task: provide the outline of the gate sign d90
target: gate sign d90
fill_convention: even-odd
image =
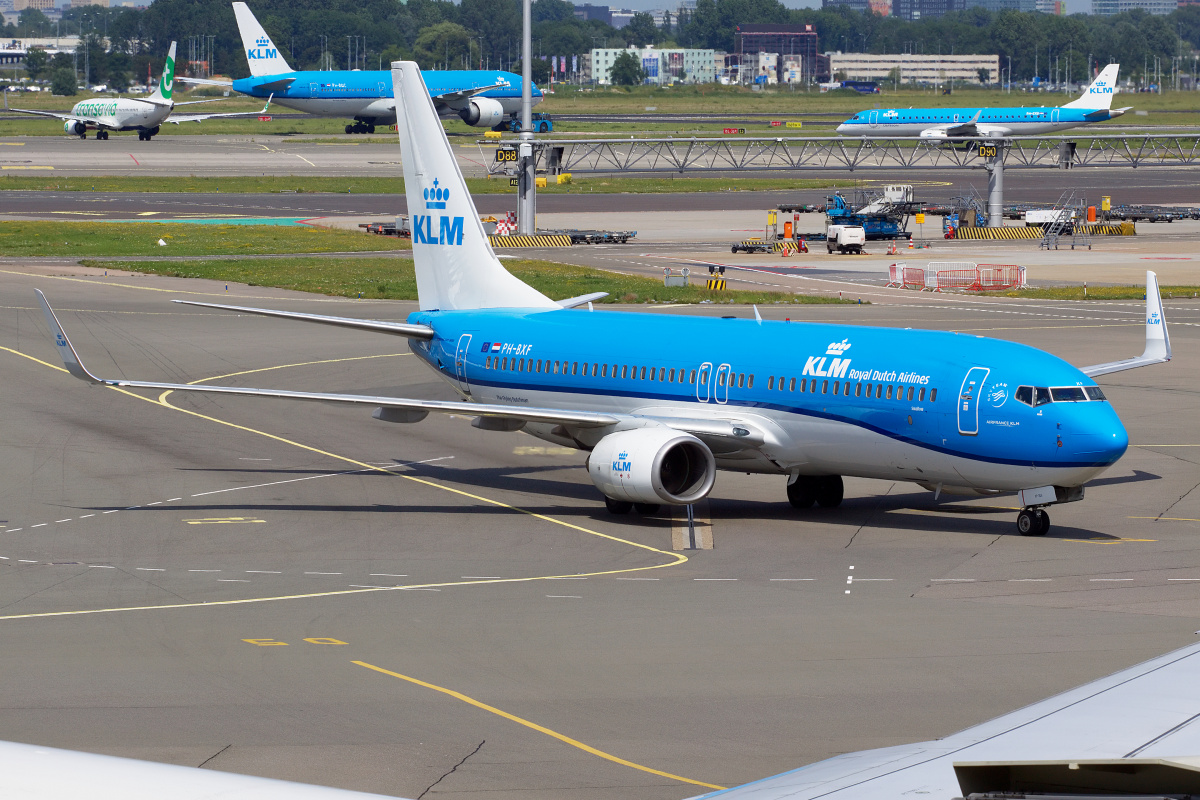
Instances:
[[[995,145],[980,144],[978,148],[978,158],[995,158],[998,153],[998,147]]]
[[[505,147],[501,148],[497,148],[495,154],[495,161],[498,163],[502,163],[507,162],[512,163],[518,161],[518,153],[516,149],[512,147]]]

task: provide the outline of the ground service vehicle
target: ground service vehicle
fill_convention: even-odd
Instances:
[[[856,254],[861,254],[866,241],[866,234],[863,226],[851,225],[831,225],[827,230],[827,251],[831,254],[836,251],[840,253],[852,252]]]

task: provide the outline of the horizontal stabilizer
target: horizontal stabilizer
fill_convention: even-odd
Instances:
[[[587,294],[556,301],[558,305],[564,308],[573,308],[587,304],[601,299],[608,296],[609,292],[595,292]]]
[[[1167,362],[1172,358],[1171,347],[1164,314],[1161,296],[1156,274],[1147,270],[1146,285],[1146,341],[1144,353],[1138,357],[1080,368],[1082,372],[1091,377]]]
[[[242,313],[295,320],[361,330],[397,335],[415,339],[430,340],[434,335],[433,329],[427,326],[395,322],[318,315],[296,312],[208,303],[184,300],[173,300],[175,303]]]

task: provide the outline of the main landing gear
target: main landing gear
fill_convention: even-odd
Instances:
[[[811,507],[814,503],[823,508],[833,508],[841,504],[844,494],[844,484],[840,475],[819,476],[796,475],[787,484],[787,494],[789,502],[796,508],[803,509]]]
[[[368,124],[361,122],[357,122],[352,125],[345,125],[345,134],[375,134],[375,128],[374,124]]]
[[[101,130],[96,133],[96,140],[106,140],[110,137],[108,131]]]
[[[1018,532],[1023,536],[1044,536],[1050,530],[1050,519],[1048,513],[1042,508],[1029,507],[1024,509],[1018,514],[1017,523]]]
[[[140,141],[148,141],[152,140],[153,136],[159,133],[161,127],[157,126],[155,128],[147,130],[142,130],[138,131],[138,136]]]

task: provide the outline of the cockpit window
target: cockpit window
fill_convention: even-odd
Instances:
[[[1024,404],[1032,406],[1033,404],[1033,387],[1029,386],[1019,386],[1015,393],[1015,399]]]
[[[1040,406],[1052,402],[1052,398],[1050,389],[1043,387],[1035,387],[1035,399],[1034,406]]]
[[[1080,387],[1053,387],[1051,391],[1054,402],[1083,402],[1087,400],[1084,390]]]
[[[1089,399],[1093,401],[1105,401],[1106,398],[1100,387],[1096,386],[1097,387],[1085,387],[1085,391]]]

